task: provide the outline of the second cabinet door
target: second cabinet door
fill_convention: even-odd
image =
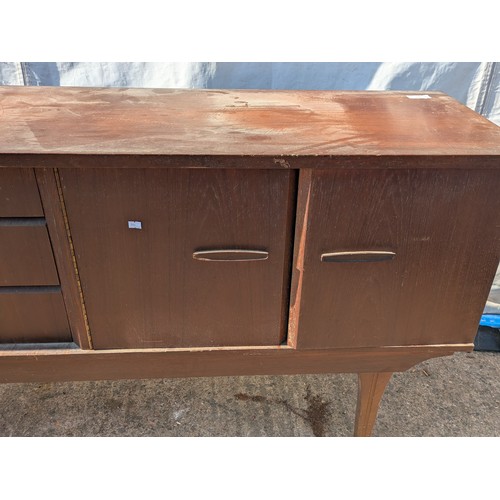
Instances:
[[[328,170],[302,171],[299,183],[296,242],[293,270],[290,322],[291,342],[300,348],[373,347],[430,344],[469,343],[473,341],[498,263],[500,215],[500,178],[495,170],[419,169]]]
[[[192,169],[125,169],[62,169],[60,173],[63,192],[94,348],[131,348],[278,345],[286,339],[286,315],[289,278],[294,176],[292,172],[258,170]]]

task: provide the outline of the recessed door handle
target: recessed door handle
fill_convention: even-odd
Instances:
[[[235,262],[238,261],[256,261],[268,259],[269,254],[267,251],[255,250],[229,249],[223,250],[209,250],[197,251],[193,253],[193,259],[204,261],[218,261],[222,262],[231,261]]]
[[[376,262],[392,260],[396,256],[395,252],[387,251],[345,251],[341,252],[322,253],[321,257],[321,262],[328,262],[351,263],[360,262]]]

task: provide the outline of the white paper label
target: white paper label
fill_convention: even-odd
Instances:
[[[139,221],[128,221],[128,228],[131,229],[142,229],[142,223]]]
[[[406,95],[407,98],[412,99],[431,99],[431,96],[430,96],[426,94],[418,94],[414,95]]]

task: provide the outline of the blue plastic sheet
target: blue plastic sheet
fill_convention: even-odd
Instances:
[[[485,326],[493,328],[500,328],[500,314],[486,314],[481,317],[480,324],[480,326]]]

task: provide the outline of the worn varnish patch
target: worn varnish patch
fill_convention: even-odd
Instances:
[[[12,153],[37,154],[182,155],[329,156],[358,154],[363,155],[500,155],[500,128],[445,94],[426,92],[427,99],[408,99],[407,92],[288,91],[232,90],[228,91],[153,89],[51,87],[20,87],[0,86],[0,155]]]

